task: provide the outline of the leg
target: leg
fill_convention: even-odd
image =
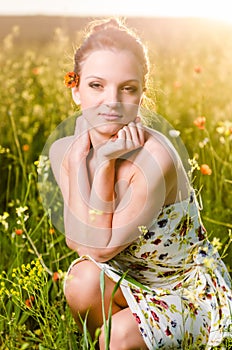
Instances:
[[[92,337],[94,336],[95,330],[103,325],[102,308],[100,282],[100,268],[92,262],[88,260],[83,260],[72,267],[65,286],[65,295],[73,316],[79,328],[82,329],[81,323],[78,315],[80,314],[81,318],[84,319],[87,311],[89,310],[87,322],[88,329]],[[114,313],[119,311],[123,308],[127,307],[126,301],[119,287],[115,295],[112,306],[112,312]],[[110,300],[115,284],[105,275],[105,310],[108,311]]]
[[[120,311],[119,311],[112,316],[112,324],[110,344],[110,350],[147,350],[145,343],[139,330],[138,324],[132,314],[131,310],[128,307]],[[99,339],[100,350],[105,350],[104,338],[104,334],[103,329]]]

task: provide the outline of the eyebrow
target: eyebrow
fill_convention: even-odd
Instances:
[[[104,80],[102,81],[107,80],[103,78],[98,76],[92,75],[88,76],[84,79],[86,80],[94,78],[95,79],[102,80]],[[129,79],[127,80],[122,82],[123,84],[131,82],[135,82],[139,83],[139,80],[137,79],[131,78],[133,79]]]
[[[92,78],[101,80],[105,80],[106,79],[93,75],[89,75],[91,76],[88,76],[84,79],[86,80]]]

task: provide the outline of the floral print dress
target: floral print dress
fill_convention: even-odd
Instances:
[[[130,308],[138,324],[140,331],[149,350],[160,349],[209,349],[220,344],[224,337],[232,334],[232,294],[229,274],[216,250],[207,239],[205,230],[201,222],[198,205],[194,191],[189,198],[183,201],[164,207],[149,228],[140,227],[141,236],[123,251],[107,263],[97,263],[92,258],[85,256],[79,258],[72,263],[70,268],[79,261],[85,259],[93,260],[113,281],[118,281],[123,273],[127,273],[120,286]]]

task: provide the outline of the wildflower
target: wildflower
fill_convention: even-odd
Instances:
[[[212,243],[212,245],[215,249],[217,251],[221,249],[222,248],[222,244],[220,240],[219,239],[219,238],[214,237],[211,243]]]
[[[10,149],[8,148],[2,147],[0,144],[0,154],[9,153],[10,151]]]
[[[216,129],[217,133],[226,137],[231,136],[232,132],[232,122],[225,120],[227,121],[219,122],[218,125],[219,125]]]
[[[6,219],[9,217],[9,213],[5,212],[4,211],[3,215],[0,215],[0,222],[3,226],[5,230],[7,230],[9,226],[9,225]]]
[[[24,214],[26,213],[24,212],[28,210],[28,207],[26,206],[23,207],[21,206],[16,208],[16,213],[19,219],[15,222],[19,225],[23,223],[21,222],[26,222],[28,220],[29,216],[28,214]]]
[[[198,65],[194,67],[195,74],[196,72],[198,74],[202,72],[202,67]]]
[[[38,175],[43,176],[43,180],[46,181],[48,177],[48,173],[50,168],[50,161],[48,157],[49,156],[40,155],[38,160],[34,162],[34,163],[37,168]]]
[[[173,138],[177,138],[180,134],[180,131],[178,130],[173,130],[175,129],[169,131],[169,135]]]
[[[28,144],[24,144],[22,147],[22,149],[25,153],[26,152],[29,150],[30,146]]]
[[[40,73],[40,68],[39,67],[35,67],[32,69],[32,73],[35,75],[39,75]]]
[[[34,296],[30,296],[29,298],[25,300],[25,303],[28,308],[32,308],[34,300],[35,300]]]
[[[199,129],[203,130],[205,127],[206,118],[203,116],[199,116],[199,117],[195,119],[193,123],[195,123],[193,124],[199,128]]]
[[[55,272],[54,271],[53,276],[52,278],[54,282],[57,282],[60,278],[59,272]]]
[[[196,170],[200,170],[200,167],[196,159],[197,157],[197,155],[195,155],[192,159],[188,159],[188,162],[191,168],[191,173],[195,172],[193,171]]]
[[[199,146],[200,148],[204,148],[209,141],[209,138],[204,138],[204,140],[200,142],[199,141]]]
[[[182,85],[181,82],[177,81],[175,81],[173,85],[175,89],[177,89],[181,88]]]
[[[200,167],[200,172],[204,175],[211,175],[212,173],[212,169],[206,164],[202,164]]]
[[[51,227],[49,230],[49,232],[52,236],[53,233],[54,235],[55,229]]]
[[[16,236],[17,235],[22,235],[23,231],[22,229],[15,229]]]
[[[72,88],[76,86],[78,86],[79,80],[79,76],[74,72],[69,72],[65,75],[64,79],[64,83],[66,87]]]
[[[28,211],[28,207],[26,206],[22,207],[22,206],[16,208],[16,213],[18,217],[22,217],[22,215],[27,209]]]
[[[38,329],[34,330],[34,332],[37,336],[41,336],[42,334],[42,330],[41,329]]]

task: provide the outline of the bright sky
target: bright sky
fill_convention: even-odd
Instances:
[[[110,15],[121,16],[147,16],[154,17],[158,16],[199,17],[209,18],[228,21],[232,23],[231,0],[0,0],[0,15],[26,15],[31,14],[87,16],[106,16]]]

